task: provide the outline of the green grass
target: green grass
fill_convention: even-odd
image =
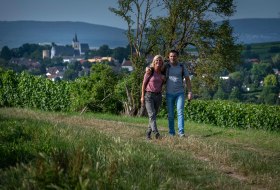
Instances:
[[[256,130],[248,130],[228,129],[207,125],[194,123],[186,121],[186,130],[190,137],[184,139],[167,137],[167,119],[158,119],[159,129],[164,138],[160,140],[145,141],[145,135],[148,119],[139,117],[130,117],[102,114],[54,113],[12,108],[0,108],[0,189],[263,189],[280,189],[280,179],[279,175],[280,169],[280,134],[271,132]]]

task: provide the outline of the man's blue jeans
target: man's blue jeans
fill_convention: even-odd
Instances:
[[[168,118],[169,134],[174,136],[175,135],[174,120],[174,112],[175,104],[177,108],[178,126],[178,134],[184,134],[184,108],[185,96],[183,91],[182,93],[172,94],[166,94],[167,108],[168,114]]]

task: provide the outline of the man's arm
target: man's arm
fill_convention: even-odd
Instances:
[[[191,100],[192,98],[192,92],[191,81],[189,76],[187,76],[186,78],[185,76],[185,81],[187,86],[188,92],[188,100]]]

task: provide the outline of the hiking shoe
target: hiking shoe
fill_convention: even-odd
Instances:
[[[146,133],[146,138],[147,140],[151,140],[151,131],[149,129]]]
[[[161,139],[161,137],[159,133],[156,133],[155,138],[157,139]]]

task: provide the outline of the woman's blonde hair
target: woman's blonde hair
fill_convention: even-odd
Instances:
[[[151,67],[155,67],[155,63],[157,59],[161,59],[163,63],[163,57],[160,55],[155,55],[151,64]]]

